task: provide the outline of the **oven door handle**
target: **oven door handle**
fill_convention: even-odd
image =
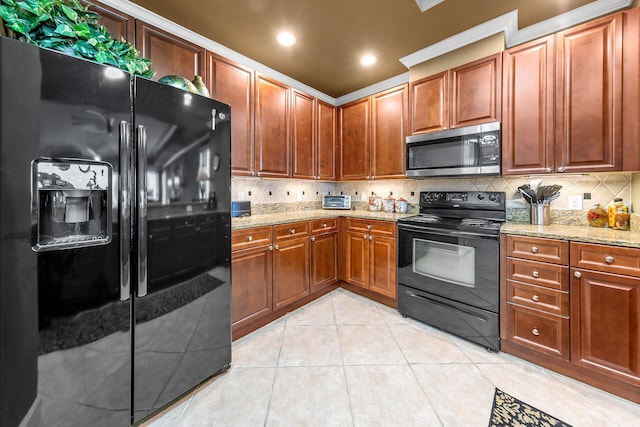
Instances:
[[[466,310],[458,306],[453,306],[437,300],[420,295],[414,293],[409,291],[404,291],[407,296],[426,301],[433,304],[439,305],[446,308],[450,309],[454,309],[461,312],[479,319],[485,322],[488,320],[477,313],[467,310]]]
[[[399,224],[397,229],[408,231],[417,232],[425,234],[430,234],[448,237],[450,236],[457,237],[462,237],[482,239],[487,239],[496,240],[498,236],[496,235],[483,235],[475,233],[451,230],[444,231],[437,229],[426,227],[416,226],[405,224]]]

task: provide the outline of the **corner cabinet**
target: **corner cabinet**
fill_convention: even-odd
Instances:
[[[405,178],[405,146],[408,124],[408,85],[404,85],[349,103],[339,107],[340,135],[340,179],[348,180],[399,178]]]
[[[501,339],[501,350],[628,399],[640,404],[640,249],[525,236],[501,235],[501,242]]]
[[[271,78],[257,74],[256,78],[255,101],[255,163],[254,170],[256,175],[261,177],[286,178],[290,176],[290,160],[289,121],[290,110],[289,101],[289,87]]]

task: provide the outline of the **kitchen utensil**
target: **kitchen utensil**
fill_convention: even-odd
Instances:
[[[529,188],[528,189],[520,190],[523,195],[523,196],[528,203],[533,204],[537,203],[538,201],[536,194],[536,193],[533,189]]]

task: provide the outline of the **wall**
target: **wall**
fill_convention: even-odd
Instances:
[[[354,201],[366,200],[372,192],[384,197],[392,193],[394,198],[403,197],[411,204],[417,205],[420,191],[454,191],[458,190],[475,191],[504,191],[507,195],[509,208],[522,208],[528,210],[528,206],[520,196],[517,187],[542,178],[542,185],[558,184],[563,186],[560,198],[552,203],[552,209],[563,213],[564,219],[571,217],[570,223],[580,222],[586,224],[586,211],[596,203],[606,206],[616,197],[622,197],[627,205],[631,205],[632,181],[636,184],[634,188],[640,188],[640,174],[622,173],[610,174],[563,174],[537,176],[452,178],[432,178],[420,180],[407,179],[393,180],[341,182],[323,182],[283,179],[232,178],[232,199],[237,200],[243,195],[245,200],[252,200],[252,213],[257,214],[272,211],[308,208],[319,208],[322,196],[326,194],[351,194]],[[583,195],[590,192],[592,199],[583,201],[583,209],[579,211],[569,211],[569,195]],[[366,208],[365,204],[357,204],[358,208]]]

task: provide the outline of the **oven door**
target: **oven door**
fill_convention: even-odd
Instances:
[[[499,246],[497,236],[489,236],[403,224],[399,224],[398,253],[398,283],[406,286],[451,300],[496,313],[499,313]]]

